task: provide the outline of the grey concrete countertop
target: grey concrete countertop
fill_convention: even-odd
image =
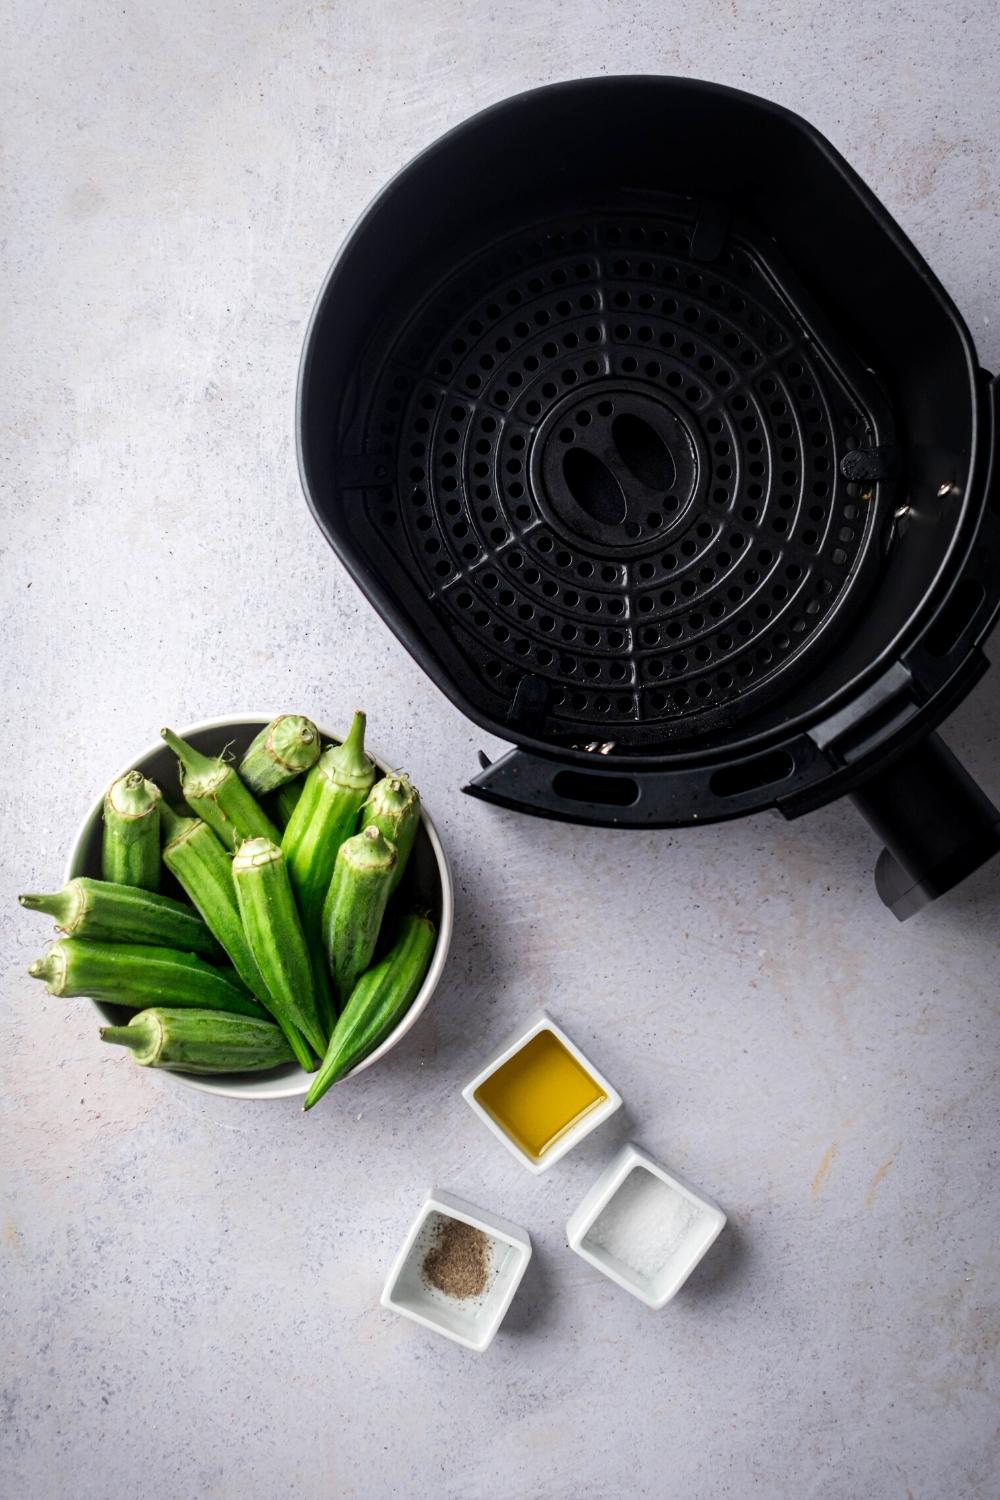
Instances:
[[[427,0],[15,4],[6,10],[3,290],[3,775],[0,1492],[40,1500],[237,1500],[242,1497],[745,1497],[930,1500],[996,1496],[998,1472],[998,865],[905,927],[883,912],[871,887],[875,840],[846,805],[789,826],[774,816],[672,835],[593,832],[506,815],[458,795],[484,738],[450,706],[397,645],[325,546],[299,494],[290,429],[297,358],[312,299],[340,239],[375,189],[420,146],[477,108],[533,84],[584,73],[646,71],[699,75],[769,94],[812,119],[880,194],[956,298],[986,365],[1000,365],[1000,49],[992,2],[811,5],[804,0],[661,3]],[[339,724],[359,700],[369,709],[373,744],[413,772],[454,858],[459,900],[453,958],[433,1007],[390,1059],[305,1117],[294,1102],[246,1106],[200,1095],[100,1047],[88,1003],[49,999],[24,975],[46,929],[14,905],[14,892],[57,882],[72,829],[109,774],[159,728],[245,707],[298,708]],[[652,1314],[568,1252],[563,1223],[615,1146],[631,1136],[726,1207],[731,1225],[675,1304]],[[449,1188],[528,1227],[536,1256],[497,1343],[479,1359],[379,1309],[381,1282],[427,1187]],[[544,1002],[625,1094],[626,1110],[550,1173],[534,1179],[473,1119],[458,1090],[497,1039]],[[948,725],[946,736],[996,798],[1000,676],[992,674]]]

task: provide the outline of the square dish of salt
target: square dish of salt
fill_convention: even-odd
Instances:
[[[628,1144],[593,1186],[567,1223],[568,1244],[578,1255],[649,1306],[658,1309],[671,1300],[717,1238],[727,1220],[720,1209],[633,1144]]]

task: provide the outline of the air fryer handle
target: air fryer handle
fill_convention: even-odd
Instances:
[[[593,826],[639,828],[668,828],[718,821],[760,808],[760,790],[773,784],[776,796],[798,765],[785,750],[752,759],[740,777],[702,767],[660,769],[648,766],[634,769],[604,762],[599,752],[589,757],[587,763],[571,762],[517,748],[491,763],[481,756],[483,769],[464,790],[477,798],[526,814]]]
[[[932,733],[902,756],[880,770],[852,795],[852,801],[886,844],[876,863],[875,882],[878,894],[898,919],[903,921],[966,878],[1000,849],[1000,813],[937,734]]]
[[[594,768],[574,772],[565,762],[515,748],[492,763],[480,752],[482,770],[463,790],[470,795],[498,806],[540,817],[595,826],[614,824],[634,825],[637,806],[641,800],[640,785],[635,777],[618,773],[611,767],[601,765],[596,754]]]

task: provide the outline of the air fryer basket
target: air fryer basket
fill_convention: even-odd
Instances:
[[[894,852],[880,862],[879,890],[901,917],[953,883],[998,846],[998,814],[930,732],[986,666],[979,647],[999,604],[993,454],[996,399],[955,308],[903,235],[834,150],[803,121],[755,97],[684,79],[596,79],[534,91],[477,116],[422,154],[374,201],[333,266],[314,313],[300,373],[299,436],[303,484],[322,529],[384,617],[448,694],[473,720],[518,744],[468,789],[507,806],[578,821],[653,826],[715,820],[776,805],[790,816],[851,790]]]

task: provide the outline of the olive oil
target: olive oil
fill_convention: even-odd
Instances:
[[[527,1156],[537,1161],[572,1127],[606,1100],[607,1095],[586,1069],[551,1030],[542,1029],[475,1089],[474,1098]]]

